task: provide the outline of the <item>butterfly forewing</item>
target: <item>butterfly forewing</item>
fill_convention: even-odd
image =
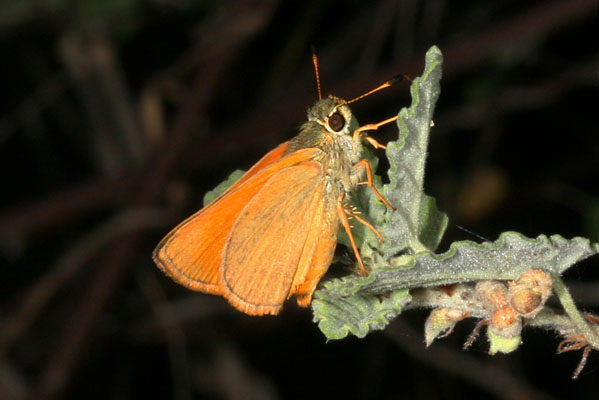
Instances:
[[[221,252],[212,250],[216,248],[223,248],[226,242],[227,234],[233,224],[237,214],[242,210],[243,204],[235,198],[236,194],[232,193],[229,198],[229,204],[226,208],[219,205],[201,210],[184,221],[165,237],[155,250],[154,258],[161,269],[178,282],[191,289],[217,294],[222,294],[219,269],[221,262]],[[210,219],[211,223],[207,224]]]
[[[232,227],[245,206],[262,188],[267,181],[282,168],[300,163],[311,157],[317,149],[308,149],[282,157],[288,144],[284,143],[266,155],[235,184],[210,204],[178,225],[160,242],[154,252],[154,259],[159,267],[176,281],[191,289],[216,294],[223,294],[220,267],[222,263],[222,254]]]
[[[281,159],[284,155],[288,147],[290,142],[288,141],[281,144],[274,149],[269,152],[264,156],[256,163],[236,182],[226,191],[219,198],[224,196],[229,192],[237,189],[237,187],[241,185],[266,167]],[[216,202],[216,198],[213,202]]]
[[[273,176],[245,207],[232,228],[223,259],[223,280],[226,295],[233,305],[250,314],[276,313],[288,296],[295,278],[305,249],[309,254],[302,258],[306,261],[310,262],[316,243],[307,240],[314,220],[321,218],[317,213],[321,210],[325,176],[321,165],[315,162],[306,162],[283,169]]]

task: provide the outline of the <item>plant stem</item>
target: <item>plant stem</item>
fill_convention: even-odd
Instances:
[[[570,318],[578,330],[585,338],[592,347],[599,350],[599,338],[592,328],[587,322],[577,308],[572,297],[560,276],[556,274],[552,274],[552,278],[554,290],[562,305],[566,313]]]

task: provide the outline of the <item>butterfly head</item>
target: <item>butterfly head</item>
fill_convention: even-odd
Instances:
[[[312,107],[308,109],[308,121],[316,123],[322,127],[331,134],[341,136],[352,136],[353,130],[359,126],[349,107],[343,99],[333,96],[329,96],[317,101]]]

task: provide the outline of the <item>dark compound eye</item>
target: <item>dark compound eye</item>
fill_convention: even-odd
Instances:
[[[338,112],[337,112],[330,116],[328,120],[328,124],[331,129],[336,132],[338,132],[342,130],[345,124],[345,120],[343,116]]]

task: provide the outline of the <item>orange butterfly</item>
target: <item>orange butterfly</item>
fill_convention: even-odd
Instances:
[[[361,155],[363,137],[376,147],[385,148],[377,142],[361,133],[394,121],[397,117],[359,128],[348,104],[395,83],[397,77],[361,96],[349,101],[332,96],[323,99],[321,95],[316,56],[313,56],[320,99],[308,110],[308,121],[301,126],[297,137],[278,146],[263,157],[233,185],[208,205],[181,223],[162,239],[154,251],[153,258],[159,268],[176,281],[190,289],[223,296],[238,310],[251,315],[277,314],[282,308],[284,301],[295,293],[299,306],[308,307],[316,286],[331,264],[337,241],[337,232],[341,223],[347,232],[362,273],[366,273],[351,231],[348,219],[353,217],[373,230],[382,242],[382,237],[375,228],[347,207],[346,199],[358,185],[367,184],[388,207],[393,208],[374,187],[370,165]]]

